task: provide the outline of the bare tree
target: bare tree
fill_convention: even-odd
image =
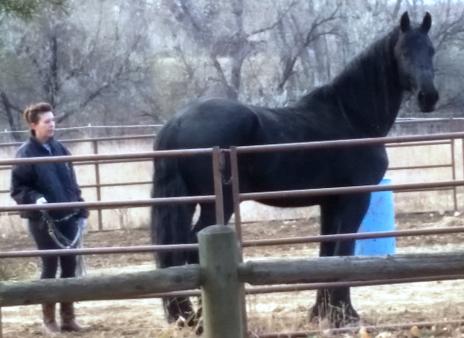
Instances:
[[[187,0],[170,1],[165,0],[164,5],[172,14],[175,19],[171,24],[173,31],[180,27],[192,41],[200,51],[206,55],[215,71],[215,88],[218,83],[223,90],[222,95],[235,99],[239,97],[242,80],[242,71],[245,60],[256,54],[266,42],[265,37],[267,32],[274,30],[298,1],[291,1],[271,22],[258,28],[248,29],[245,23],[245,0],[234,0],[229,2],[227,7],[225,3],[220,4],[207,1],[200,3]],[[227,24],[228,29],[220,29]],[[180,44],[177,50],[182,50]]]
[[[320,50],[327,47],[326,42],[323,38],[328,35],[333,35],[337,33],[337,26],[329,25],[339,19],[338,13],[340,8],[339,2],[329,13],[316,13],[312,20],[306,19],[304,27],[298,20],[302,17],[297,17],[295,13],[291,15],[279,25],[279,36],[282,42],[281,55],[282,73],[277,88],[281,91],[289,80],[295,73],[295,66],[297,61],[307,54],[308,49],[312,48],[315,53],[317,65],[314,70],[323,73],[329,69],[329,65],[323,63],[322,55],[328,50]],[[315,12],[313,6],[306,9],[309,15]],[[317,42],[322,43],[317,46]],[[307,76],[309,71],[305,71]],[[330,78],[330,70],[328,74]]]
[[[3,112],[8,118],[8,123],[12,129],[18,128],[17,122],[12,116],[29,102],[40,100],[47,100],[56,108],[57,122],[74,124],[78,121],[82,123],[85,118],[94,123],[126,123],[128,112],[137,116],[137,112],[146,109],[146,103],[138,93],[137,86],[153,87],[153,81],[147,60],[150,56],[150,43],[146,34],[148,23],[142,15],[143,9],[133,7],[124,7],[126,1],[122,1],[119,8],[113,3],[109,5],[104,2],[93,3],[88,1],[86,6],[93,6],[94,15],[92,23],[85,17],[79,16],[77,9],[71,8],[72,13],[78,13],[74,16],[45,7],[39,16],[33,21],[18,28],[21,37],[15,47],[15,55],[27,66],[20,72],[15,74],[18,81],[29,82],[34,89],[26,88],[22,94],[10,89],[12,85],[5,81],[0,83],[2,95]],[[108,5],[114,11],[112,17],[108,17]]]
[[[31,17],[20,19],[0,13],[0,25],[4,33],[0,39],[0,125],[13,130],[21,129],[20,111],[31,101],[46,100],[54,104],[59,122],[66,124],[99,123],[112,124],[163,122],[178,108],[193,98],[201,96],[223,96],[264,105],[281,105],[300,97],[302,93],[331,80],[360,51],[376,38],[391,28],[405,9],[420,18],[426,10],[432,13],[434,22],[432,36],[436,46],[437,81],[441,89],[440,108],[450,111],[463,110],[463,100],[460,90],[464,84],[464,72],[460,61],[464,55],[464,4],[457,0],[437,0],[433,2],[417,0],[264,0],[131,0],[96,1],[58,0],[67,3],[65,7],[50,6],[55,0],[34,0],[41,4]],[[406,108],[401,114],[413,114],[412,106]]]

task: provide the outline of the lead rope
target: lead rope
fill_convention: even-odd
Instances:
[[[56,227],[55,222],[56,222],[48,213],[48,211],[41,211],[42,219],[47,226],[48,233],[56,245],[62,249],[83,248],[83,234],[85,226],[83,218],[79,218],[77,231],[75,237],[71,240],[64,236],[60,230]],[[83,255],[76,255],[76,276],[82,276],[86,275],[86,270],[85,263]],[[63,221],[72,218],[75,214],[69,216],[58,221]]]
[[[77,255],[76,259],[77,261],[76,272],[76,276],[83,276],[87,275],[87,271],[85,262],[84,255]],[[79,218],[78,225],[78,230],[79,228],[81,233],[80,235],[77,244],[76,248],[83,248],[84,246],[84,235],[86,226],[84,218]]]

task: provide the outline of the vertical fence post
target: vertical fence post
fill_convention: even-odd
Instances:
[[[238,157],[237,148],[234,146],[230,148],[230,164],[231,174],[232,196],[234,209],[235,225],[235,229],[237,236],[240,245],[238,254],[240,263],[243,262],[243,253],[242,246],[243,240],[241,222],[240,197],[239,168],[238,170]],[[246,309],[246,305],[245,288],[242,283],[240,290],[241,289],[243,326],[244,335],[247,336],[248,321]]]
[[[452,179],[455,180],[456,180],[456,172],[455,147],[455,139],[452,138],[450,141],[451,149],[452,172]],[[457,187],[455,186],[451,189],[453,189],[453,204],[454,212],[457,212],[458,208],[457,201]]]
[[[240,199],[240,186],[239,179],[238,158],[237,149],[234,145],[234,147],[230,147],[230,157],[231,175],[232,193],[233,205],[234,209],[235,227],[236,233],[241,244],[243,240],[242,235],[241,222]]]
[[[225,225],[224,210],[224,202],[222,184],[223,179],[222,174],[223,156],[219,147],[213,147],[212,158],[213,176],[214,184],[215,202],[216,220],[216,224]]]
[[[97,160],[94,165],[95,169],[95,178],[97,201],[101,201],[100,170],[99,165],[99,161]],[[103,230],[102,215],[102,211],[103,210],[99,209],[97,210],[98,214],[98,230],[101,231]],[[98,146],[98,142],[95,138],[92,142],[93,146],[93,150],[94,154],[98,154],[99,153]]]
[[[206,338],[244,338],[243,314],[241,313],[243,301],[243,295],[238,278],[238,252],[236,235],[231,227],[220,225],[215,225],[198,232],[200,264],[202,276],[202,297],[203,315],[205,335]]]
[[[2,309],[0,306],[0,338],[4,337],[3,336],[2,321]]]

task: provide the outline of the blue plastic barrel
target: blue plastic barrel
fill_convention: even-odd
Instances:
[[[392,231],[395,229],[393,191],[379,191],[371,193],[371,199],[369,207],[358,232],[369,232]],[[387,238],[383,238],[356,240],[355,247],[355,255],[376,256],[390,255],[395,253],[396,245],[396,237],[389,237]],[[379,184],[386,185],[391,184],[391,179],[385,177]]]

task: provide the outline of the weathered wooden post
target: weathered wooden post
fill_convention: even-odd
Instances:
[[[222,225],[215,225],[207,228],[198,233],[202,291],[202,299],[205,338],[244,338],[243,316],[241,312],[243,301],[243,295],[238,278],[238,256],[237,239],[234,231],[230,227]]]

